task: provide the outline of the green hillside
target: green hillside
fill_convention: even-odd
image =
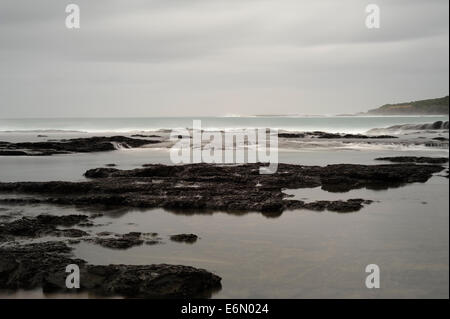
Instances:
[[[445,96],[445,97],[433,99],[422,100],[410,102],[406,102],[395,104],[387,104],[380,107],[376,109],[369,110],[367,114],[388,115],[411,115],[415,114],[420,115],[432,115],[449,114],[449,96]]]

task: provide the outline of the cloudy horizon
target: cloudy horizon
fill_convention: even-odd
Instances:
[[[346,1],[242,0],[165,0],[99,1],[75,0],[68,2],[53,0],[28,1],[4,0],[0,5],[0,117],[97,117],[208,116],[274,114],[332,114],[361,112],[384,104],[448,96],[449,78],[449,4],[447,0]],[[65,25],[65,6],[71,2],[79,5],[81,12],[81,29],[67,29]],[[379,5],[381,12],[381,28],[369,30],[365,25],[365,6],[370,3]]]

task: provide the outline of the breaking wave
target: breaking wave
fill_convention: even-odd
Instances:
[[[385,128],[375,128],[368,131],[367,134],[383,134],[387,133],[394,134],[400,134],[406,131],[426,131],[449,130],[449,121],[437,121],[432,123],[418,124],[410,124],[396,125]]]

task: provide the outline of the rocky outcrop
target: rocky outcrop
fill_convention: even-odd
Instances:
[[[0,142],[0,156],[39,156],[59,154],[78,153],[100,152],[105,151],[112,151],[118,148],[130,148],[139,147],[148,144],[152,144],[161,142],[154,140],[138,139],[121,136],[114,136],[110,137],[96,137],[69,139],[68,140],[64,139],[58,141],[34,142],[11,143],[7,142]]]
[[[281,138],[304,138],[306,137],[306,133],[278,133],[278,137]]]
[[[131,135],[131,137],[149,138],[159,138],[162,136],[156,135],[149,135],[137,134],[133,134],[135,135]]]
[[[28,153],[24,151],[10,150],[0,149],[0,156],[27,156],[28,154]]]
[[[315,132],[292,133],[278,133],[278,137],[283,138],[309,138],[332,139],[392,139],[397,138],[396,136],[386,135],[371,135],[353,134],[335,133],[331,133],[319,131],[313,131]]]
[[[285,200],[284,189],[308,188],[321,186],[326,191],[343,192],[358,188],[385,189],[415,182],[425,182],[435,173],[442,171],[443,167],[434,165],[403,164],[371,165],[338,164],[323,167],[279,164],[277,172],[271,175],[259,175],[259,169],[262,164],[232,165],[195,164],[185,165],[148,165],[147,167],[130,170],[120,170],[112,168],[99,168],[87,171],[85,175],[92,180],[81,182],[30,182],[0,183],[0,192],[11,192],[42,195],[46,196],[6,199],[0,199],[4,203],[49,203],[66,205],[109,206],[150,208],[159,207],[174,211],[207,210],[234,211],[256,211],[264,213],[280,213],[287,209],[315,209],[324,207],[324,203],[314,205],[295,200]],[[351,209],[358,210],[367,202],[354,198],[353,202],[345,201],[328,202],[326,209],[338,211]]]
[[[399,156],[395,157],[383,157],[377,158],[374,160],[384,161],[388,161],[396,163],[420,163],[439,164],[449,163],[449,158],[443,157],[426,157],[406,156]]]
[[[187,266],[161,264],[153,265],[90,265],[86,261],[74,258],[71,254],[71,248],[62,242],[45,242],[20,246],[0,247],[0,289],[32,289],[42,287],[44,292],[68,292],[87,291],[99,296],[120,296],[138,298],[181,298],[210,297],[212,291],[220,289],[221,278],[216,275],[205,270]],[[80,289],[66,289],[66,277],[70,274],[66,273],[66,266],[76,264],[80,270]]]
[[[333,133],[319,132],[315,132],[311,135],[313,138],[330,139],[393,139],[397,138],[396,136],[386,135],[373,135],[351,134],[345,134]]]
[[[302,209],[307,209],[317,211],[322,211],[327,210],[332,212],[345,213],[353,212],[358,211],[366,204],[370,204],[374,201],[371,200],[357,199],[351,199],[347,200],[327,201],[323,200],[305,203],[300,201],[298,208]],[[290,207],[292,208],[295,207],[295,204]]]
[[[25,217],[6,223],[0,223],[0,241],[11,240],[16,237],[34,238],[44,236],[81,237],[88,236],[88,233],[79,229],[58,229],[57,226],[61,226],[70,227],[83,222],[86,223],[89,217],[84,215],[70,215],[64,216],[40,215],[34,218],[32,217]]]

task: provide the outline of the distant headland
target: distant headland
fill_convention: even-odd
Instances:
[[[366,113],[360,113],[359,115],[449,115],[449,95],[441,98],[428,99],[409,102],[405,102],[394,104],[387,104],[375,109],[370,110]]]

